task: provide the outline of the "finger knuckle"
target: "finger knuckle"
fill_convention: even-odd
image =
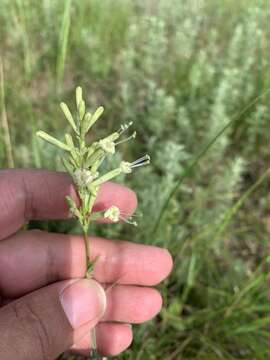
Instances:
[[[32,304],[28,302],[20,300],[10,304],[12,310],[23,335],[26,339],[25,343],[29,343],[29,346],[26,352],[29,354],[25,356],[25,360],[33,357],[26,357],[28,356],[32,356],[33,352],[35,353],[35,358],[45,360],[52,360],[52,355],[50,351],[52,347],[52,341],[49,330],[46,325],[45,321],[39,315]]]

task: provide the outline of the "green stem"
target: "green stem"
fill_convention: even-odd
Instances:
[[[91,253],[90,250],[90,243],[88,239],[88,232],[84,226],[83,228],[83,233],[85,246],[86,260],[86,269],[85,278],[88,279],[92,277],[92,265],[90,258]],[[91,347],[90,354],[90,358],[94,360],[95,359],[99,359],[98,352],[97,353],[96,335],[96,331],[95,326],[90,332],[90,341]]]
[[[14,160],[12,150],[12,145],[10,135],[10,128],[7,116],[7,114],[5,102],[5,95],[4,76],[4,72],[3,67],[2,60],[0,57],[0,109],[2,109],[0,112],[1,118],[1,122],[3,133],[3,140],[5,147],[6,152],[7,164],[9,168],[14,168]]]
[[[83,233],[85,248],[86,267],[86,271],[85,276],[86,278],[88,274],[88,269],[91,262],[90,259],[91,252],[90,254],[90,243],[88,239],[88,233],[86,229],[84,227],[83,229]]]

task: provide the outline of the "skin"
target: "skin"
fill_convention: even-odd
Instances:
[[[62,219],[70,217],[65,198],[68,194],[78,201],[70,178],[67,174],[40,170],[1,170],[0,175],[0,292],[1,299],[0,316],[0,356],[1,360],[12,359],[53,359],[63,352],[70,351],[84,355],[89,351],[89,331],[95,324],[91,321],[75,329],[71,326],[60,305],[59,298],[62,289],[84,277],[85,269],[84,243],[81,236],[49,233],[37,230],[27,231],[21,230],[22,224],[31,219]],[[114,356],[125,350],[132,343],[132,333],[131,324],[138,324],[153,318],[161,309],[162,299],[158,291],[152,287],[167,277],[172,268],[172,259],[167,250],[152,246],[142,245],[124,241],[115,241],[93,237],[91,241],[91,258],[99,256],[94,272],[94,279],[104,285],[106,296],[106,306],[97,324],[97,342],[99,350],[105,355]],[[136,195],[128,188],[112,183],[105,183],[101,188],[93,211],[105,210],[112,205],[118,206],[123,213],[132,215],[137,205]],[[88,312],[87,308],[82,307],[81,313]],[[74,296],[81,297],[80,289]]]

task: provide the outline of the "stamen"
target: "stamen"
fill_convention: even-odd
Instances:
[[[132,135],[125,139],[119,141],[114,144],[117,145],[118,145],[125,142],[130,140],[136,137],[136,130]]]
[[[120,134],[118,135],[122,135],[131,125],[132,127],[133,122],[132,121],[127,124],[123,124],[121,125],[119,130],[117,132]]]
[[[142,162],[148,161],[147,163],[151,162],[150,161],[150,156],[146,154],[147,155],[145,155],[142,157],[138,159],[133,162],[132,161],[132,165],[135,165],[139,163],[144,163]]]
[[[138,226],[138,223],[135,221],[131,220],[131,218],[127,218],[120,216],[120,219],[126,223],[127,223],[134,226]]]
[[[134,217],[138,218],[142,218],[142,214],[139,214],[135,213],[137,214],[132,214],[132,216],[130,216],[130,214],[126,212],[122,211],[121,210],[121,215],[125,217],[126,218],[134,218]]]
[[[148,155],[144,155],[144,156],[138,159],[131,163],[129,162],[122,161],[120,164],[120,168],[121,172],[125,173],[127,174],[132,172],[132,169],[138,167],[146,165],[150,163],[150,156]]]
[[[135,168],[147,165],[151,162],[148,160],[146,161],[145,161],[141,163],[136,164],[131,166],[132,169]]]
[[[132,220],[132,217],[134,216],[125,216],[120,210],[117,206],[112,205],[111,207],[106,210],[104,214],[104,218],[106,218],[112,221],[113,222],[117,222],[120,220],[124,221],[126,223],[136,226],[138,225],[137,222]]]

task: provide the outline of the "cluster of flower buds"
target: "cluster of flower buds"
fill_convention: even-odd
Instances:
[[[98,172],[95,172],[95,173],[90,170],[82,169],[77,169],[73,174],[73,179],[75,183],[78,187],[86,187],[93,182],[93,180],[97,178],[98,176]]]

